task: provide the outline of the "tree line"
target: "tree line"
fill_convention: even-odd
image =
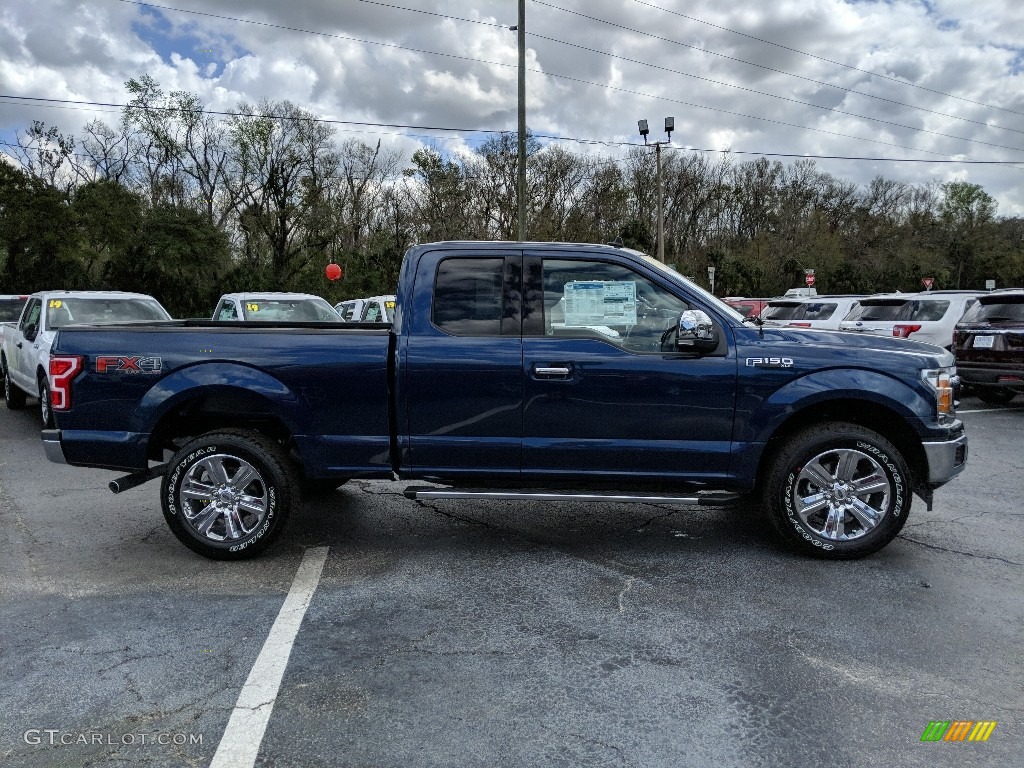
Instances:
[[[196,95],[179,91],[166,93],[154,79],[146,75],[125,84],[130,98],[116,126],[94,119],[77,138],[37,121],[21,132],[6,162],[0,162],[0,293],[18,293],[51,288],[137,290],[155,295],[176,316],[207,316],[220,293],[249,289],[315,292],[332,301],[393,291],[404,251],[415,243],[455,239],[513,240],[517,238],[517,143],[515,133],[495,135],[463,155],[427,146],[406,157],[395,150],[351,138],[338,141],[335,127],[287,101],[243,103],[229,116],[209,115]],[[741,162],[731,156],[668,150],[662,153],[666,261],[705,285],[708,266],[715,266],[718,295],[772,296],[803,283],[804,269],[815,269],[819,292],[918,291],[922,277],[934,277],[936,288],[983,288],[988,278],[1001,286],[1024,285],[1024,219],[997,217],[995,200],[978,185],[960,181],[914,185],[878,176],[863,187],[821,171],[811,159],[785,164],[763,158]],[[657,248],[657,191],[654,153],[638,147],[619,161],[542,144],[531,137],[527,143],[528,239],[546,241],[609,242],[619,237],[628,246],[654,254]],[[344,268],[344,279],[328,283],[323,268],[332,260]]]

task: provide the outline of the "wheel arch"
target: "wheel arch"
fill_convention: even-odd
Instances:
[[[927,459],[920,438],[899,412],[873,401],[853,398],[842,398],[815,403],[797,411],[777,426],[767,441],[758,462],[756,477],[759,485],[777,452],[789,437],[807,427],[826,422],[842,422],[855,424],[872,430],[891,442],[900,452],[907,464],[913,477],[915,487],[919,486],[922,478],[927,478]]]

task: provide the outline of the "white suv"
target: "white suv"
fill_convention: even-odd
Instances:
[[[851,311],[840,325],[840,329],[875,333],[920,341],[942,347],[948,350],[952,348],[954,327],[968,309],[973,306],[984,292],[942,290],[865,298]]]
[[[760,316],[762,320],[773,324],[822,330],[837,330],[841,322],[863,296],[859,295],[821,295],[802,298],[784,298],[770,300]]]

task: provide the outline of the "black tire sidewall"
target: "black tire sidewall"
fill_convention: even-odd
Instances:
[[[853,425],[823,425],[792,436],[789,445],[782,449],[777,457],[766,488],[768,513],[775,528],[791,546],[806,554],[837,559],[860,557],[874,552],[888,544],[901,530],[910,511],[913,491],[911,477],[904,459],[893,445],[871,430]],[[863,537],[850,541],[832,541],[821,536],[807,526],[796,511],[795,489],[800,470],[808,460],[826,451],[843,448],[856,450],[873,458],[883,469],[893,489],[883,520]]]
[[[190,549],[208,558],[222,560],[234,560],[252,557],[266,549],[280,534],[286,522],[291,505],[297,500],[294,478],[290,476],[280,452],[268,441],[259,438],[228,433],[218,433],[196,439],[182,448],[171,461],[161,483],[161,502],[165,518],[174,535]],[[185,519],[179,505],[179,491],[189,471],[205,457],[218,454],[229,455],[246,461],[258,471],[266,487],[268,499],[268,510],[263,520],[256,530],[238,541],[220,543],[200,537]]]
[[[46,379],[40,379],[40,391],[39,395],[40,403],[40,419],[43,424],[43,429],[51,429],[55,426],[50,393],[50,388]]]

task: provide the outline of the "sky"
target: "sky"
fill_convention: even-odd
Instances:
[[[685,0],[526,0],[527,123],[531,131],[576,152],[623,158],[632,145],[642,144],[636,120],[648,119],[651,141],[665,140],[664,117],[674,117],[673,151],[730,150],[737,161],[784,155],[817,156],[820,169],[863,186],[876,176],[917,184],[961,180],[981,185],[998,202],[998,215],[1024,217],[1024,5],[1018,0]],[[448,152],[466,151],[495,131],[515,131],[517,119],[517,2],[464,0],[244,0],[170,0],[163,2],[34,0],[0,9],[0,142],[9,142],[35,119],[77,136],[92,118],[118,124],[120,109],[31,99],[124,104],[126,81],[148,73],[166,90],[196,93],[210,110],[232,111],[242,102],[288,100],[318,116],[335,121],[339,141],[353,138],[392,147],[409,155],[424,143]]]

